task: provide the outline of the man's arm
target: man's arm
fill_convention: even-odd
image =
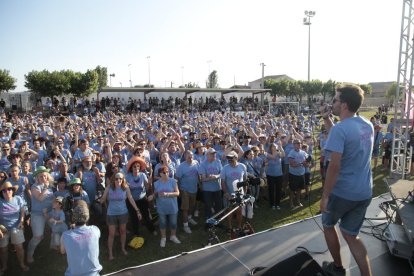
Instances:
[[[335,185],[340,170],[341,164],[342,153],[335,152],[331,152],[331,160],[328,166],[327,173],[320,205],[321,212],[325,212],[329,210],[327,210],[327,205],[329,197],[329,196]]]

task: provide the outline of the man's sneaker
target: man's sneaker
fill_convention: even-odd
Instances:
[[[171,241],[177,244],[181,244],[181,241],[179,240],[178,239],[176,236],[171,236],[170,238],[170,242]]]
[[[160,247],[164,248],[166,245],[166,238],[161,238],[160,245]]]
[[[339,268],[335,266],[336,265],[332,262],[330,262],[324,261],[322,265],[322,269],[329,275],[336,276],[345,276],[346,274],[346,270],[342,267]]]
[[[188,234],[191,234],[192,232],[189,226],[184,226],[184,232]]]
[[[188,222],[193,225],[197,225],[197,223],[191,216],[189,219],[188,217]]]

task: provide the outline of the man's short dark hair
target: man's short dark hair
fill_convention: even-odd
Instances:
[[[336,91],[341,94],[339,94],[339,98],[341,102],[346,103],[348,106],[349,111],[356,113],[364,101],[364,92],[358,85],[352,84],[340,84],[336,87]]]

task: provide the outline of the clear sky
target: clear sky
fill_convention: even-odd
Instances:
[[[17,80],[16,92],[27,90],[24,86],[24,75],[33,70],[57,70],[70,69],[83,72],[99,65],[107,67],[109,72],[116,75],[112,80],[112,86],[129,86],[130,72],[133,85],[148,83],[150,74],[151,83],[158,87],[169,86],[172,80],[174,87],[190,82],[198,83],[203,88],[209,72],[217,69],[220,87],[227,88],[235,83],[242,85],[261,77],[261,63],[265,63],[265,75],[285,74],[297,80],[307,80],[308,26],[303,25],[304,10],[312,10],[317,13],[311,20],[311,79],[345,81],[360,83],[397,80],[402,8],[402,0],[297,0],[293,1],[273,0],[203,0],[73,0],[69,1],[49,0],[26,1],[22,0],[0,0],[0,69],[7,69]]]

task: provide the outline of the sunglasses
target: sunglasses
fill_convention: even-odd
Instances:
[[[123,180],[123,178],[121,178],[117,177],[117,178],[114,179],[116,180]]]
[[[2,192],[13,191],[13,188],[9,187],[10,188],[7,188],[3,190],[2,191]]]
[[[4,151],[9,150],[10,150],[10,148],[3,148],[3,150],[6,150]]]

